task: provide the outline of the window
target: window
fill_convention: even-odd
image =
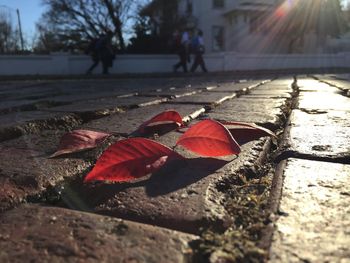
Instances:
[[[212,40],[213,45],[212,47],[213,51],[223,51],[224,49],[224,27],[220,26],[213,26],[212,31],[212,35],[213,39]]]
[[[224,0],[213,0],[213,8],[223,8],[224,6]]]
[[[193,11],[193,6],[192,2],[187,2],[186,11],[186,12],[188,15],[192,15]]]

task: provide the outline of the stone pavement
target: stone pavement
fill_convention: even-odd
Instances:
[[[349,146],[350,128],[349,116],[350,112],[349,82],[327,75],[251,79],[239,81],[237,77],[227,75],[207,77],[85,80],[6,81],[0,84],[0,262],[277,262],[350,262],[350,198],[350,150]],[[84,184],[83,180],[103,151],[112,143],[125,138],[146,120],[167,109],[173,109],[179,112],[187,124],[191,125],[202,119],[210,118],[218,120],[252,122],[272,130],[278,135],[278,139],[265,137],[245,143],[239,155],[226,158],[202,158],[180,149],[190,160],[175,162],[155,173],[129,183],[100,183]],[[61,136],[66,132],[77,128],[111,132],[115,134],[96,149],[52,159],[48,158],[57,148]],[[180,136],[179,132],[171,131],[164,134],[150,135],[154,139],[171,147]]]

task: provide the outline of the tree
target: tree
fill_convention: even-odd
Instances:
[[[19,46],[18,31],[14,29],[11,15],[7,12],[0,10],[0,53],[15,53],[19,51],[20,50]]]
[[[50,25],[45,25],[41,20],[36,26],[36,33],[33,45],[33,51],[36,53],[49,53],[53,51],[67,51],[73,49],[73,47],[69,47],[68,42],[65,43],[64,38],[60,35],[58,31],[54,26]]]
[[[113,32],[116,38],[115,44],[120,50],[125,51],[124,31],[128,22],[131,18],[136,5],[136,0],[42,0],[48,9],[42,16],[39,26],[44,32],[48,33],[45,27],[55,28],[56,40],[62,41],[63,47],[71,49],[82,49],[83,46],[92,39],[97,37],[101,34],[105,33],[109,30]]]
[[[186,20],[184,17],[180,17],[178,13],[178,1],[162,0],[153,0],[145,4],[139,11],[133,27],[134,31],[134,35],[130,40],[128,51],[134,53],[169,53],[171,51],[171,43],[173,34],[176,28],[177,29],[183,28],[186,24]]]
[[[339,0],[296,0],[291,2],[282,2],[280,6],[277,8],[272,17],[270,16],[266,18],[267,23],[267,27],[271,34],[279,40],[286,39],[289,41],[289,52],[293,52],[300,44],[303,40],[305,35],[311,32],[316,33],[319,39],[323,40],[328,36],[336,37],[343,33],[347,30],[347,24],[343,13],[341,9],[341,5]]]

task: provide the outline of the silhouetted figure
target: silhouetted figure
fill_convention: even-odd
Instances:
[[[190,42],[190,35],[188,31],[184,31],[181,36],[181,38],[177,40],[175,38],[175,41],[179,41],[179,43],[177,47],[177,52],[179,56],[180,61],[176,64],[173,67],[174,72],[176,72],[180,66],[181,67],[183,68],[183,72],[187,73],[187,61],[190,62],[189,46]],[[174,34],[174,38],[176,35],[177,34]]]
[[[114,54],[112,47],[111,42],[113,35],[111,31],[108,31],[107,34],[102,35],[96,44],[96,48],[100,61],[101,59],[103,70],[102,74],[109,74],[109,73],[108,69],[113,66],[113,61],[115,57]]]
[[[191,68],[191,72],[193,72],[197,69],[198,65],[200,66],[203,72],[207,72],[207,70],[203,57],[204,52],[205,54],[205,49],[203,37],[203,32],[200,30],[198,30],[197,36],[194,37],[192,41],[192,49],[195,56],[195,58],[193,64]]]
[[[86,50],[85,49],[85,54],[90,55],[93,62],[93,63],[87,71],[86,74],[91,74],[94,69],[99,63],[100,60],[99,57],[98,53],[96,49],[96,44],[98,40],[99,39],[95,38],[91,40]]]

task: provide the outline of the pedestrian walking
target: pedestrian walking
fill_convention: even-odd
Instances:
[[[107,33],[101,36],[99,40],[97,41],[96,46],[97,51],[100,59],[102,63],[103,70],[102,74],[109,74],[109,68],[113,66],[113,61],[115,57],[112,47],[111,41],[113,37],[113,35],[112,31],[107,31]]]
[[[174,39],[174,41],[178,41],[180,42],[177,47],[177,51],[179,58],[179,62],[173,66],[173,71],[176,72],[177,72],[178,68],[182,67],[184,73],[188,72],[187,71],[187,62],[190,62],[190,55],[189,51],[190,39],[190,33],[186,30],[182,33],[181,38],[182,39]],[[176,34],[174,34],[174,37],[176,37]]]
[[[203,37],[203,32],[200,30],[198,30],[197,35],[193,37],[192,44],[192,50],[195,56],[194,61],[191,68],[191,72],[195,72],[195,71],[199,65],[200,66],[203,72],[208,72],[203,58],[203,54],[205,53],[205,49]]]
[[[86,72],[86,74],[91,74],[96,66],[98,65],[100,60],[99,57],[96,47],[96,44],[98,40],[98,38],[93,38],[90,42],[86,50],[85,49],[85,54],[90,55],[93,62],[93,63]]]

